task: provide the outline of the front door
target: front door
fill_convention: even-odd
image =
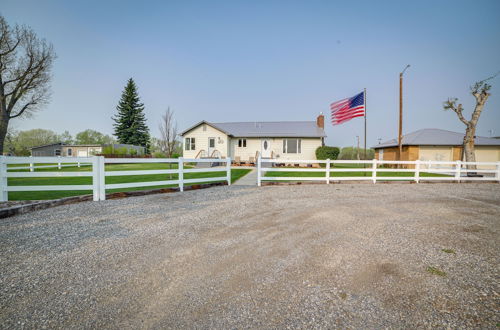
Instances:
[[[261,157],[264,158],[271,158],[271,143],[270,139],[262,139],[261,142]]]
[[[209,138],[208,141],[208,155],[206,156],[211,157],[212,155],[212,154],[215,150],[215,138]]]

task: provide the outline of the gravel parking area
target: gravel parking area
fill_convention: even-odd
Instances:
[[[0,328],[385,328],[464,328],[498,328],[500,320],[499,275],[500,184],[332,184],[320,185],[249,187],[226,186],[194,191],[67,205],[0,220]]]

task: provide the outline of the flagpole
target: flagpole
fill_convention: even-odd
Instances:
[[[366,88],[364,88],[364,99],[365,107],[364,124],[364,158],[366,161],[367,151],[366,146],[367,146],[366,142],[367,134],[367,107],[366,92]]]

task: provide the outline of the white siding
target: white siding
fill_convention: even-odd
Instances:
[[[500,160],[500,146],[476,146],[475,149],[476,161],[479,162],[499,162]],[[478,166],[479,169],[494,169],[497,167],[493,166],[488,166],[482,165],[484,166]]]
[[[452,146],[420,146],[419,155],[419,159],[425,161],[425,160],[438,161],[453,161],[453,150]]]
[[[289,159],[308,160],[312,159],[312,160],[316,159],[315,150],[322,145],[321,138],[301,138],[301,153],[292,154],[290,153],[283,153],[283,138],[267,138],[270,142],[272,153],[272,157],[286,160]],[[263,138],[246,138],[247,144],[246,148],[238,147],[238,140],[241,138],[231,138],[230,145],[230,153],[232,158],[236,157],[240,157],[241,161],[246,161],[250,159],[250,157],[255,157],[257,151],[261,153],[261,142]]]
[[[201,150],[208,151],[208,138],[215,138],[216,140],[215,149],[221,153],[222,157],[227,157],[228,153],[228,138],[226,134],[206,124],[203,124],[193,129],[183,136],[183,158],[195,158]],[[186,138],[195,138],[195,150],[185,150],[185,144]],[[207,130],[202,130],[204,126]]]

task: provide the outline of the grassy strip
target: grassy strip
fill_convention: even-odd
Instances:
[[[326,173],[318,172],[276,172],[270,171],[265,174],[266,177],[326,177]],[[370,177],[372,176],[371,172],[331,172],[329,177]],[[377,172],[377,177],[414,177],[414,172]],[[420,177],[447,177],[449,176],[437,173],[432,173],[420,172]]]
[[[39,178],[9,178],[8,181],[9,186],[42,185],[87,185],[92,184],[92,177],[43,177]],[[9,192],[9,200],[43,200],[88,194],[93,192],[83,190],[81,191],[37,191],[15,192]],[[177,174],[153,174],[150,175],[112,176],[106,177],[106,184],[162,181],[179,179]],[[139,170],[172,169],[176,169],[178,164],[145,163],[141,164],[135,163],[133,164],[106,164],[106,171]],[[184,179],[208,178],[213,177],[225,177],[227,173],[223,170],[218,172],[184,173]],[[178,185],[157,185],[159,186],[138,187],[106,190],[110,193],[115,192],[145,190],[170,187],[174,187]],[[234,182],[249,172],[251,170],[245,169],[231,169],[231,182]],[[53,172],[62,171],[66,172],[75,171],[89,171],[90,168],[67,167],[60,170],[55,169],[37,169],[37,171],[49,171]],[[26,170],[17,170],[21,172]]]
[[[292,167],[285,167],[290,169],[290,171],[269,171],[265,173],[265,177],[326,177],[326,172],[294,172]],[[368,163],[366,169],[370,169],[370,171],[350,172],[330,172],[330,177],[372,177],[371,168]],[[386,177],[412,177],[416,174],[413,172],[377,172],[376,176],[381,178]],[[363,168],[363,164],[335,164],[335,166],[331,165],[331,169],[338,169],[349,168],[347,169]],[[421,171],[419,176],[426,177],[448,177],[449,175],[437,173],[430,173]],[[385,168],[379,168],[380,171]]]

